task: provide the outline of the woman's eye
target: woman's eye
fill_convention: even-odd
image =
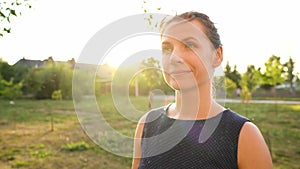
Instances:
[[[195,48],[196,46],[194,43],[188,42],[186,44],[185,42],[185,47],[190,48]]]
[[[162,50],[163,54],[168,54],[172,52],[172,48],[167,46],[163,47],[162,46]]]

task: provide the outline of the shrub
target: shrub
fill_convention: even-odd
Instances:
[[[86,150],[90,147],[89,146],[86,142],[82,141],[80,142],[74,143],[70,143],[62,146],[63,151],[64,150],[71,151],[81,151]]]
[[[63,96],[62,98],[62,94],[61,90],[57,90],[53,91],[53,92],[51,96],[51,99],[56,100],[62,100]]]

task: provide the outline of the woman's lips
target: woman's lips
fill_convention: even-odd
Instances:
[[[168,73],[172,76],[174,76],[183,75],[189,73],[191,73],[191,71],[189,70],[187,71],[175,71]]]

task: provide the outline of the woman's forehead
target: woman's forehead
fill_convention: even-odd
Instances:
[[[162,34],[162,39],[171,38],[179,40],[183,40],[192,37],[196,39],[200,40],[204,38],[207,39],[207,37],[205,33],[205,29],[204,27],[199,21],[195,20],[189,21],[185,20],[181,20],[179,21],[174,21],[168,24],[165,28],[163,33]]]

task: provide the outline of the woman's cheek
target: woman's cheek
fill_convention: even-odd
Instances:
[[[164,78],[165,82],[169,85],[168,86],[176,90],[180,89],[179,88],[177,83],[175,79],[171,77],[168,73],[163,73]]]

